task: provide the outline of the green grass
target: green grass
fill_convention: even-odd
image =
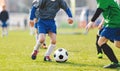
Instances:
[[[79,29],[59,29],[58,32],[57,38],[57,42],[55,50],[62,47],[68,50],[69,56],[69,58],[67,62],[65,63],[57,63],[53,58],[53,54],[52,52],[51,57],[53,61],[54,62],[44,62],[43,60],[44,54],[46,50],[47,49],[40,49],[40,51],[38,55],[36,60],[32,60],[31,57],[31,53],[35,44],[35,40],[34,36],[30,36],[28,31],[20,31],[22,30],[14,31],[9,31],[9,36],[7,37],[0,37],[0,71],[49,71],[47,70],[52,71],[120,71],[120,69],[104,69],[103,66],[110,63],[110,62],[106,56],[104,55],[103,59],[98,59],[96,53],[95,40],[97,29],[94,29],[90,31],[88,35],[78,34],[72,34],[75,32],[81,32],[81,30]],[[115,52],[116,56],[117,54],[118,59],[120,59],[120,51],[117,47],[116,49],[112,43],[109,43],[112,47]],[[47,37],[46,40],[47,46],[49,43],[49,37]],[[63,31],[67,33],[66,34],[64,33],[63,32]],[[61,33],[63,34],[60,34]]]

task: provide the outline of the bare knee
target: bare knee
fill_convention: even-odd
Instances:
[[[116,47],[120,48],[120,44],[115,44]]]
[[[43,43],[44,43],[45,39],[46,38],[39,38],[38,42]]]
[[[44,43],[45,39],[45,34],[39,34],[39,41],[40,43]]]
[[[98,41],[98,45],[101,46],[106,43],[107,43],[108,39],[107,39],[104,37],[100,37]]]
[[[98,45],[101,46],[105,43],[98,41]]]
[[[53,44],[56,44],[56,40],[51,40],[52,45]]]
[[[40,43],[44,43],[45,39],[43,38],[44,39],[40,39]]]
[[[116,47],[120,48],[120,41],[114,41],[114,43]]]

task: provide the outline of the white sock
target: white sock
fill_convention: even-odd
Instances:
[[[39,36],[38,34],[35,35],[36,43],[37,43]]]
[[[45,56],[50,56],[50,55],[55,47],[55,44],[50,44],[46,52]]]
[[[41,44],[38,40],[35,46],[34,45],[34,50],[37,50],[38,51],[41,45]]]
[[[43,44],[46,44],[46,40],[45,40]]]

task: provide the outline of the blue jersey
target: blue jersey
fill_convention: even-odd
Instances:
[[[72,17],[72,14],[65,1],[63,0],[35,0],[38,1],[33,4],[30,16],[30,20],[33,20],[36,16],[35,17],[36,10],[39,10],[38,13],[37,17],[39,18],[37,25],[38,33],[44,33],[45,34],[49,32],[52,32],[56,34],[57,33],[56,30],[57,29],[54,19],[57,13],[60,9],[61,8],[66,12],[69,17]]]
[[[72,17],[72,15],[65,1],[63,0],[36,0],[38,1],[34,3],[33,6],[35,9],[33,10],[35,10],[39,8],[39,18],[42,19],[54,19],[56,15],[56,14],[60,9],[61,8],[67,13],[69,17]]]

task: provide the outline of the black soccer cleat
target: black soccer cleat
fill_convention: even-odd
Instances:
[[[52,61],[49,56],[45,56],[44,58],[44,62],[45,61],[51,62]]]
[[[103,67],[106,68],[116,68],[120,67],[120,64],[118,63],[112,63]]]
[[[36,50],[34,50],[31,57],[33,61],[34,60],[35,60],[37,56],[38,51]]]

